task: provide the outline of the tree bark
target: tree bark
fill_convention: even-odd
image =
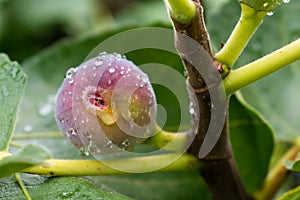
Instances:
[[[194,0],[197,10],[197,14],[189,24],[182,24],[173,19],[172,19],[175,30],[175,39],[176,47],[184,63],[187,76],[187,81],[189,92],[196,94],[195,99],[191,99],[192,102],[196,102],[199,106],[198,114],[199,120],[194,117],[194,123],[196,122],[199,124],[194,124],[197,128],[195,133],[190,133],[195,135],[190,135],[193,140],[187,152],[198,157],[200,150],[208,131],[210,123],[217,123],[212,116],[212,106],[213,106],[210,94],[212,90],[217,91],[220,84],[220,77],[214,77],[213,73],[211,73],[210,79],[208,84],[206,79],[200,74],[193,64],[186,59],[187,57],[197,53],[197,50],[185,44],[185,40],[182,35],[190,37],[199,43],[207,52],[211,59],[210,62],[216,64],[207,66],[205,62],[201,65],[208,74],[213,70],[218,69],[219,63],[214,61],[213,54],[210,47],[208,34],[203,19],[203,8],[198,0]],[[215,200],[245,200],[250,199],[247,194],[243,185],[234,159],[232,154],[232,150],[228,135],[228,129],[227,118],[222,126],[223,126],[222,132],[216,144],[206,156],[198,159],[204,164],[200,170],[200,171]],[[220,102],[224,101],[227,108],[228,101],[224,100],[220,94]],[[200,57],[198,62],[202,62]]]

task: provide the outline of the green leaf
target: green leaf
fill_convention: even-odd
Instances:
[[[280,200],[298,200],[300,197],[300,186],[297,187],[289,191],[284,194],[279,198],[277,199]]]
[[[294,162],[292,167],[291,170],[296,172],[300,172],[300,160],[299,160],[295,162]]]
[[[298,86],[300,79],[300,63],[299,61],[292,64],[284,69],[261,80],[242,90],[241,91],[246,101],[258,111],[262,114],[262,115],[270,124],[274,130],[276,139],[287,141],[293,141],[300,136],[300,125],[299,121],[300,117],[299,90]],[[265,18],[263,23],[257,31],[247,46],[236,64],[239,67],[257,59],[289,43],[299,37],[299,28],[297,24],[299,23],[299,17],[297,13],[300,8],[300,1],[292,1],[289,3],[283,4],[276,9],[273,15]],[[234,1],[229,1],[224,6],[208,17],[209,28],[212,41],[218,46],[221,42],[226,40],[235,23],[238,19],[240,10],[238,4]],[[219,24],[219,26],[214,25]],[[271,35],[267,33],[272,33]]]
[[[22,171],[22,170],[32,166],[44,163],[44,160],[47,159],[51,158],[51,154],[48,151],[41,147],[34,145],[28,145],[24,147],[23,147],[19,152],[13,155],[6,157],[1,160],[0,161],[0,178],[2,178],[10,175],[14,173]]]
[[[239,2],[241,2],[246,4],[253,8],[254,8],[255,11],[271,11],[273,10],[284,1],[280,0],[243,0]]]
[[[293,141],[300,136],[300,125],[299,121],[300,117],[300,112],[297,111],[300,109],[299,98],[299,90],[298,86],[300,81],[300,61],[292,64],[286,68],[262,80],[243,90],[242,92],[246,100],[266,118],[275,130],[276,137],[279,139],[289,141]],[[241,62],[245,63],[249,58],[253,59],[259,57],[279,48],[299,37],[299,32],[295,25],[298,21],[298,16],[295,12],[300,9],[300,1],[292,1],[288,4],[285,4],[277,9],[272,17],[268,17],[264,21],[264,23],[261,28],[254,37],[252,42],[249,47],[241,58]],[[272,35],[267,35],[266,32],[272,32]]]
[[[295,172],[300,172],[300,160],[295,160],[297,161],[287,161],[284,163],[287,168],[288,169]]]
[[[230,102],[229,113],[230,125],[229,123],[230,131],[230,136],[235,158],[243,181],[245,185],[248,192],[252,194],[259,189],[262,185],[265,178],[267,174],[271,157],[273,150],[274,144],[273,135],[273,131],[263,118],[255,111],[245,102],[240,94],[231,97]]]
[[[182,172],[169,172],[161,173],[139,174],[134,174],[118,176],[106,176],[92,177],[92,180],[102,183],[113,189],[122,193],[135,199],[152,200],[173,200],[192,199],[196,199],[211,200],[212,198],[208,192],[204,182],[200,175],[198,171],[184,171]]]
[[[26,82],[26,76],[22,71],[19,65],[15,62],[11,62],[8,57],[4,54],[0,54],[0,113],[0,151],[4,151],[8,149],[8,146],[11,139],[12,134],[14,130],[16,118],[19,108],[20,103],[22,98],[23,92]]]
[[[22,174],[21,178],[32,200],[38,200],[42,199],[45,200],[62,199],[75,200],[79,199],[90,200],[106,199],[121,200],[129,200],[130,198],[105,188],[105,186],[100,185],[96,185],[91,182],[87,180],[82,178],[66,177],[54,178],[50,178],[34,175],[28,175]],[[25,200],[24,195],[16,182],[13,177],[11,177],[4,179],[0,179],[0,199],[11,200]]]

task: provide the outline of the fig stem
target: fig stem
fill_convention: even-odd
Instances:
[[[143,144],[144,144],[158,148],[164,148],[164,146],[166,150],[172,150],[181,149],[185,147],[187,145],[188,141],[187,133],[185,132],[175,133],[162,130],[161,128],[157,126],[156,130],[157,134],[152,137],[151,137],[144,142]]]
[[[45,160],[45,164],[34,166],[23,170],[22,173],[26,173],[43,175],[60,176],[83,176],[106,175],[110,175],[125,174],[126,172],[119,171],[115,169],[111,168],[107,165],[97,160],[71,160],[49,159],[50,160]],[[114,167],[116,163],[117,164],[122,164],[122,169],[127,168],[131,171],[135,170],[140,171],[146,167],[155,168],[155,166],[161,166],[161,164],[167,160],[174,159],[174,156],[178,156],[178,154],[163,154],[165,155],[160,155],[144,157],[128,158],[109,161]],[[163,168],[157,170],[157,172],[173,171],[188,170],[195,169],[199,168],[199,161],[195,156],[184,154],[171,164]],[[0,160],[6,157],[12,155],[6,152],[0,152]]]
[[[193,1],[191,0],[166,0],[166,4],[168,5],[170,12],[171,17],[175,19],[179,22],[183,24],[189,24],[194,17],[196,13],[196,7]]]
[[[230,73],[223,81],[226,92],[229,95],[246,86],[256,81],[261,79],[274,72],[279,70],[296,61],[300,59],[300,39],[297,40],[269,54],[263,57],[244,66],[230,72]]]
[[[262,22],[263,18],[266,16],[267,12],[265,11],[261,11],[257,12],[251,7],[246,4],[242,3],[240,3],[241,7],[241,15],[235,27],[224,46],[223,47],[217,54],[216,52],[215,59],[216,59],[224,65],[229,68],[233,67],[232,66],[238,58],[241,53],[256,30]]]
[[[290,149],[283,155],[282,159],[277,162],[277,163],[269,173],[263,185],[262,189],[255,194],[256,200],[272,199],[272,198],[278,190],[279,188],[286,179],[288,176],[290,171],[284,166],[284,162],[288,160],[292,161],[296,159],[300,151],[300,138],[298,138],[298,139]]]

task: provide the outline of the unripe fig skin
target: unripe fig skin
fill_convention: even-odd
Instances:
[[[136,145],[141,143],[148,137],[154,134],[156,113],[156,102],[154,93],[151,85],[148,76],[144,73],[134,64],[118,54],[102,54],[83,63],[78,68],[72,68],[67,71],[65,78],[58,92],[56,102],[56,112],[55,116],[59,128],[76,147],[88,149],[91,153],[100,154],[111,153],[116,147],[125,150],[130,150]]]

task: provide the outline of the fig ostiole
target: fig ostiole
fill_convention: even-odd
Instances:
[[[147,75],[140,70],[135,64],[118,54],[102,54],[86,61],[76,68],[70,68],[66,73],[65,78],[58,92],[56,102],[56,112],[55,116],[60,131],[66,135],[72,143],[80,149],[85,148],[90,152],[96,154],[104,154],[129,150],[136,146],[155,134],[156,128],[156,101],[154,92]]]

